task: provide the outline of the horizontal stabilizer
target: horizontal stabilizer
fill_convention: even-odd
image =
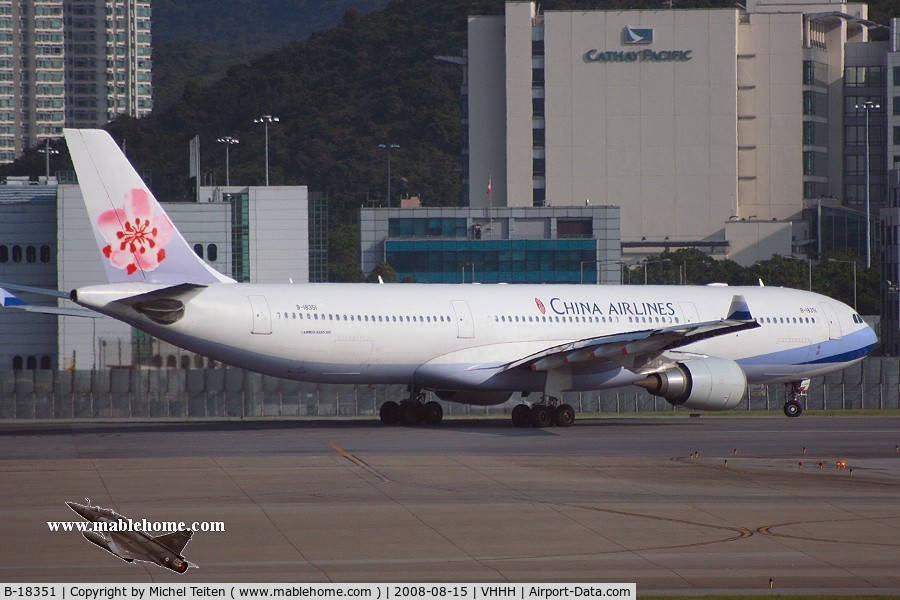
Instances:
[[[0,288],[0,307],[8,309],[14,309],[32,313],[93,318],[108,318],[103,315],[94,311],[80,307],[63,307],[47,305],[33,305],[26,302],[5,289]],[[39,288],[30,288],[25,291],[30,291]],[[18,287],[27,287],[25,286],[15,286]]]
[[[37,295],[52,297],[68,299],[70,296],[69,292],[21,285],[9,283],[0,283],[0,287],[7,290],[11,290],[30,293]]]

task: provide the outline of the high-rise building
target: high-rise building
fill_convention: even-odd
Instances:
[[[121,113],[140,118],[152,111],[151,50],[151,13],[150,0],[0,0],[0,163],[12,162],[27,148],[37,145],[44,140],[61,136],[63,127],[101,127]]]
[[[72,127],[99,127],[122,113],[139,119],[152,111],[151,61],[151,15],[150,0],[64,0],[66,44],[66,124]]]
[[[826,0],[750,0],[727,9],[541,11],[535,2],[508,2],[502,16],[474,16],[469,19],[466,87],[468,111],[467,166],[469,205],[484,206],[483,187],[492,180],[494,206],[579,206],[587,202],[620,205],[623,255],[626,259],[683,246],[698,247],[746,263],[771,253],[816,255],[842,249],[865,253],[865,217],[868,204],[874,216],[885,201],[885,42],[870,42],[866,4]],[[851,224],[836,232],[829,229],[833,222]]]

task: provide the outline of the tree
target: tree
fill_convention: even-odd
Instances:
[[[329,282],[360,282],[364,279],[360,268],[359,249],[360,244],[358,228],[354,223],[346,223],[331,230],[329,234]]]
[[[373,269],[366,278],[366,281],[372,283],[378,282],[379,275],[384,283],[396,283],[398,280],[398,274],[388,262],[379,262]]]

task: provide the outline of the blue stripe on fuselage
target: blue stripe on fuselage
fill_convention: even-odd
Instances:
[[[750,366],[771,364],[780,365],[819,365],[852,361],[863,357],[872,351],[877,340],[872,330],[868,327],[849,333],[840,339],[827,341],[782,351],[750,357],[737,360],[738,364]],[[815,351],[815,357],[810,361],[810,354]]]

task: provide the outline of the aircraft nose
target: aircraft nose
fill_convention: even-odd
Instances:
[[[90,518],[87,513],[87,507],[74,502],[66,502],[66,505],[72,510],[78,514],[86,519]]]
[[[866,333],[867,343],[873,345],[877,343],[878,339],[876,333],[870,325],[866,325]]]

